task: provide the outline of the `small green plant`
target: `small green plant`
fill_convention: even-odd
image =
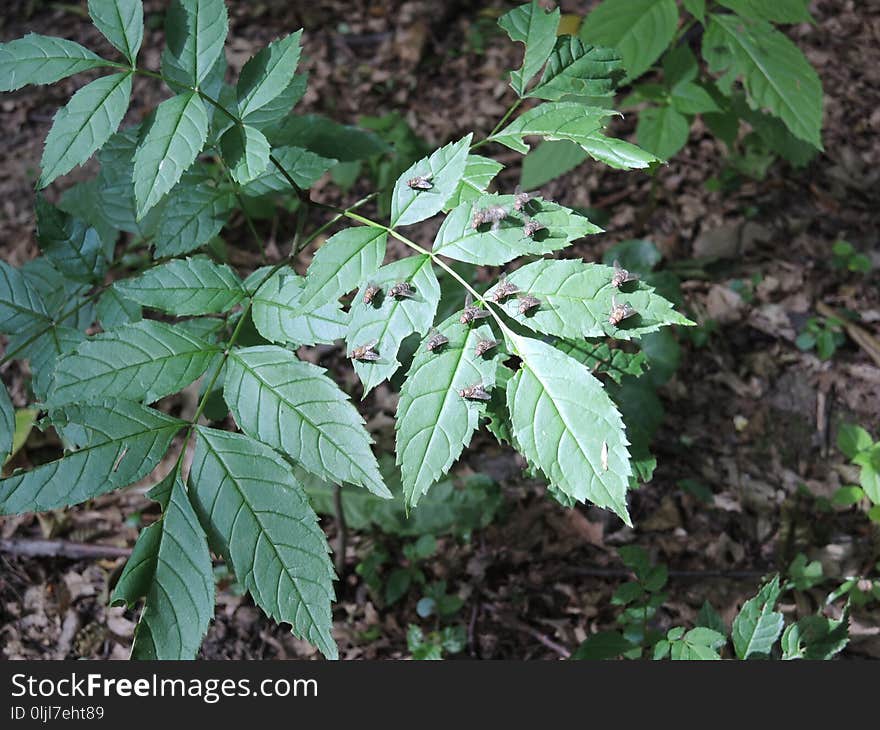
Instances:
[[[668,597],[664,589],[668,578],[666,565],[652,565],[645,550],[636,546],[627,546],[618,551],[622,561],[633,572],[634,580],[620,584],[611,601],[621,609],[617,619],[622,629],[596,633],[583,642],[573,654],[572,659],[610,659],[618,657],[637,659],[649,656],[656,660],[719,660],[732,648],[730,656],[737,659],[830,659],[848,644],[849,609],[847,604],[840,619],[831,619],[821,614],[811,615],[786,625],[783,614],[774,610],[784,590],[801,590],[816,584],[816,565],[796,560],[792,567],[792,579],[783,586],[778,575],[766,582],[755,596],[744,603],[729,629],[715,609],[707,601],[701,608],[694,627],[673,627],[663,632],[656,628],[656,616]]]
[[[804,352],[814,350],[821,360],[828,360],[833,357],[837,349],[845,343],[846,338],[842,328],[844,323],[836,317],[809,317],[795,341],[796,346]]]
[[[834,243],[832,249],[832,266],[836,269],[865,274],[869,273],[871,269],[871,261],[869,257],[864,254],[858,252],[854,246],[849,242],[841,239]]]
[[[39,190],[98,154],[99,174],[66,190],[57,206],[37,196],[37,234],[43,255],[17,269],[0,261],[0,331],[10,336],[6,358],[29,361],[31,401],[64,444],[62,457],[0,480],[0,515],[66,508],[148,477],[173,447],[172,468],[150,492],[163,516],[143,531],[111,599],[118,604],[145,604],[134,640],[133,657],[193,658],[214,612],[211,546],[268,616],[289,625],[328,657],[338,656],[331,630],[334,574],[327,543],[299,474],[391,499],[362,416],[335,380],[296,353],[318,344],[338,345],[359,378],[362,396],[392,378],[402,382],[396,416],[396,455],[405,512],[412,512],[453,466],[485,418],[493,434],[514,446],[566,501],[599,504],[630,524],[626,493],[636,480],[620,408],[586,363],[613,341],[630,342],[688,320],[651,286],[609,265],[546,257],[602,230],[586,217],[533,191],[488,192],[502,164],[477,152],[492,143],[525,155],[529,138],[567,139],[598,162],[620,169],[643,169],[659,163],[656,155],[605,133],[614,111],[581,98],[611,96],[621,70],[619,54],[557,33],[559,16],[531,3],[505,13],[499,23],[525,50],[522,66],[510,75],[515,98],[495,129],[479,140],[469,131],[399,172],[392,166],[374,168],[390,187],[387,223],[362,213],[372,195],[345,209],[312,201],[307,189],[340,162],[379,160],[388,147],[379,135],[317,116],[290,113],[307,87],[298,67],[302,30],[275,40],[248,60],[234,84],[226,83],[227,14],[223,0],[172,0],[165,15],[165,46],[158,69],[138,65],[144,20],[141,0],[89,0],[89,15],[120,56],[112,61],[66,39],[33,34],[0,45],[0,92],[55,81],[91,69],[111,70],[79,89],[56,116],[45,142]],[[122,129],[136,75],[165,86],[168,97],[134,126]],[[276,211],[291,217],[292,239],[283,258],[270,264],[256,222]],[[235,220],[245,220],[259,266],[232,269],[222,232]],[[0,453],[10,454],[14,430],[13,409],[6,389],[0,389]],[[156,406],[201,379],[195,409],[173,414]],[[443,217],[430,249],[416,241],[422,221]],[[457,271],[458,263],[485,269],[479,290]],[[301,250],[319,245],[304,277],[293,266]],[[410,255],[384,264],[389,237]],[[349,225],[325,240],[324,233],[339,221]],[[412,358],[405,356],[404,340],[418,342]],[[388,137],[407,133],[390,119]],[[517,115],[526,100],[542,102]]]
[[[831,499],[833,503],[839,505],[852,505],[866,502],[870,505],[867,511],[868,517],[876,523],[880,523],[880,442],[875,442],[869,432],[858,425],[844,424],[839,429],[837,441],[838,448],[859,470],[859,484],[842,486]]]
[[[407,631],[407,645],[413,659],[420,660],[438,660],[443,659],[445,654],[456,654],[464,650],[466,639],[464,627],[460,625],[448,626],[438,630],[431,631],[426,634],[419,626],[410,624]]]
[[[819,76],[798,47],[774,25],[813,22],[806,0],[774,2],[744,0],[603,0],[582,22],[578,37],[584,42],[617,49],[621,54],[626,77],[623,84],[632,87],[621,107],[638,109],[637,139],[640,145],[662,159],[671,159],[685,146],[695,119],[700,116],[706,126],[730,150],[730,167],[738,173],[761,178],[777,154],[796,166],[806,165],[822,147],[823,92]],[[572,169],[586,158],[575,146],[561,142],[545,142],[526,158],[523,168],[523,186],[538,186]]]

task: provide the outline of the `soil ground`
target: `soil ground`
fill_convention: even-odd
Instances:
[[[634,530],[592,508],[565,509],[546,497],[542,486],[523,478],[519,459],[479,436],[454,474],[486,473],[500,484],[506,504],[501,517],[466,542],[443,536],[438,553],[422,566],[429,580],[443,579],[465,602],[458,619],[468,630],[464,656],[484,658],[560,658],[594,631],[613,628],[617,610],[609,599],[626,575],[614,548],[639,544],[671,569],[667,602],[656,618],[657,628],[691,622],[707,597],[728,621],[767,573],[784,569],[799,551],[821,562],[831,578],[868,574],[879,558],[878,531],[854,508],[818,512],[815,497],[827,497],[855,476],[833,444],[839,423],[859,423],[880,437],[880,367],[867,350],[849,339],[828,362],[795,347],[794,338],[819,303],[859,313],[862,327],[876,336],[880,330],[879,277],[842,272],[831,267],[831,244],[843,237],[872,258],[875,273],[880,267],[880,144],[880,4],[875,0],[813,0],[816,25],[794,26],[788,31],[818,69],[826,92],[825,151],[804,171],[777,162],[764,178],[721,191],[706,182],[724,175],[724,146],[697,127],[686,149],[652,178],[587,164],[542,189],[545,197],[607,212],[606,232],[579,244],[575,253],[590,261],[622,239],[650,238],[672,266],[697,259],[712,273],[684,279],[682,287],[689,311],[720,324],[701,348],[684,339],[680,367],[660,393],[667,414],[654,443],[659,465],[652,482],[631,495]],[[317,2],[230,1],[229,61],[234,69],[283,29],[304,28],[310,86],[301,108],[325,113],[342,122],[397,110],[432,147],[471,130],[488,133],[511,100],[504,73],[518,62],[518,49],[492,30],[503,3],[366,0]],[[133,612],[106,606],[109,590],[125,558],[28,557],[9,551],[0,554],[0,649],[6,658],[126,657],[136,618]],[[51,87],[29,88],[0,98],[0,248],[4,260],[17,264],[36,255],[31,185],[52,115],[81,81],[68,80]],[[335,634],[345,658],[406,658],[406,628],[411,623],[433,628],[416,614],[417,590],[389,608],[368,591],[353,567],[380,543],[400,562],[400,540],[356,533],[348,541],[345,578],[338,586]],[[138,486],[62,513],[0,519],[0,539],[50,539],[129,549],[141,524],[156,513]],[[204,658],[303,658],[316,656],[311,648],[269,621],[229,584],[221,582],[216,616],[201,652]],[[100,51],[105,44],[81,12],[85,4],[11,0],[0,18],[0,39],[9,40],[30,31],[71,37]],[[848,656],[880,657],[880,621],[875,604],[855,610]],[[380,446],[391,444],[395,395],[382,387],[364,402],[364,412]],[[789,618],[820,608],[829,587],[800,593],[782,608]],[[140,80],[130,123],[160,99],[160,90]],[[33,432],[17,466],[58,446],[51,436]],[[149,23],[143,50],[148,67],[157,66],[162,24]],[[226,232],[243,266],[254,265],[244,225]],[[284,219],[260,227],[275,255],[290,235]],[[23,379],[16,365],[3,368],[17,406],[24,405]],[[514,155],[498,156],[514,166],[500,176],[499,186],[513,188],[518,178]],[[316,189],[315,197],[336,203],[346,201],[329,184]],[[563,11],[583,14],[594,2],[562,2]],[[712,494],[701,500],[681,484],[703,484]],[[147,0],[148,14],[156,19],[163,3]],[[337,527],[329,516],[322,521],[333,540]],[[618,132],[632,133],[632,121],[624,121]],[[329,355],[321,365],[344,362]]]

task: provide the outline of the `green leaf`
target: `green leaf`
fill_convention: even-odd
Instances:
[[[467,201],[451,211],[439,229],[432,248],[434,253],[465,262],[486,265],[500,265],[523,255],[539,255],[563,248],[579,238],[602,231],[586,218],[558,204],[535,198],[528,203],[524,212],[514,209],[515,196],[494,194]],[[492,230],[491,224],[484,224],[474,229],[473,222],[476,211],[496,206],[502,206],[508,215],[500,222],[498,230]],[[530,237],[523,231],[527,217],[544,227]]]
[[[605,631],[592,634],[575,650],[571,657],[572,660],[602,660],[613,659],[633,648],[633,644],[619,632],[613,631]]]
[[[225,132],[220,140],[220,147],[224,159],[234,180],[240,184],[246,184],[260,175],[268,168],[271,149],[268,141],[261,131],[247,125],[235,125]]]
[[[260,109],[273,100],[286,89],[294,75],[301,53],[300,42],[302,31],[300,30],[268,45],[245,63],[236,87],[239,114],[242,118]]]
[[[383,294],[368,304],[363,301],[363,285],[351,307],[351,321],[346,337],[349,352],[376,339],[374,350],[379,354],[379,360],[372,362],[354,360],[354,367],[363,384],[364,395],[381,382],[391,377],[400,366],[397,356],[400,345],[405,338],[414,333],[425,334],[433,322],[440,296],[439,284],[433,270],[430,255],[416,255],[399,260],[380,268],[370,280],[372,284],[379,286]],[[400,282],[407,282],[415,289],[414,296],[397,298],[388,295],[389,288]]]
[[[86,401],[102,397],[123,398],[127,400],[152,402],[182,389],[202,375],[221,348],[167,324],[148,320],[144,320],[94,336],[79,344],[73,352],[62,357],[56,365],[55,377],[48,401],[54,405]]]
[[[110,137],[117,129],[128,107],[132,84],[132,72],[101,77],[78,90],[66,106],[57,112],[52,126],[46,138],[41,164],[42,171],[38,186],[44,188],[58,177],[71,171],[74,167],[84,164]]]
[[[527,136],[539,136],[547,140],[567,140],[575,143],[593,158],[618,169],[645,168],[657,160],[654,156],[625,141],[606,137],[602,132],[607,118],[616,114],[613,110],[585,106],[577,102],[550,102],[538,106],[521,115],[501,131],[493,135],[490,139],[523,154],[527,153],[530,149],[523,139]]]
[[[175,186],[186,169],[190,167],[203,148],[207,135],[209,119],[203,103],[196,92],[171,97],[159,105],[135,152],[133,179],[138,221]]]
[[[5,385],[0,385],[0,465],[5,463],[13,451],[14,436],[16,431],[16,424],[15,411],[8,392]]]
[[[259,129],[269,137],[276,132],[297,102],[304,96],[307,86],[307,74],[294,74],[287,86],[272,100],[257,110],[243,117],[244,122]]]
[[[165,198],[159,208],[154,209],[157,213],[155,224],[150,231],[156,257],[167,257],[190,252],[208,243],[219,234],[225,224],[234,205],[235,197],[229,186],[217,185],[200,169],[192,169],[183,175],[174,189],[174,194]]]
[[[749,21],[734,15],[713,15],[703,39],[703,54],[712,73],[725,73],[718,83],[722,92],[729,95],[733,81],[741,76],[752,109],[764,108],[780,118],[795,136],[822,150],[821,131],[823,111],[822,87],[818,75],[795,44],[768,23],[761,21]]]
[[[551,140],[569,140],[580,145],[591,135],[604,128],[607,118],[616,114],[613,110],[595,107],[587,107],[578,102],[553,102],[540,105],[522,114],[502,130],[490,137],[490,141],[495,141],[523,154],[528,153],[529,147],[522,139],[527,136],[539,136]]]
[[[308,312],[303,312],[300,303],[306,281],[289,270],[281,270],[260,286],[253,298],[251,314],[255,326],[262,336],[273,342],[285,344],[289,343],[309,346],[319,343],[331,344],[344,336],[349,317],[335,302],[320,306]]]
[[[725,636],[705,627],[697,627],[688,631],[678,640],[671,642],[671,660],[720,660],[718,649],[726,643]]]
[[[224,0],[174,0],[166,13],[165,27],[166,47],[162,59],[162,73],[183,87],[196,87],[206,78],[221,55],[227,32],[227,12]]]
[[[173,438],[185,422],[132,402],[107,400],[87,405],[69,405],[52,413],[53,423],[63,426],[80,425],[88,437],[78,450],[69,453],[62,458],[39,466],[28,472],[16,474],[0,481],[0,514],[11,514],[63,508],[128,485],[148,475],[164,456]]]
[[[36,209],[39,244],[46,256],[58,270],[72,279],[82,282],[96,281],[102,279],[107,268],[103,244],[96,230],[81,220],[68,215],[53,206],[40,195],[36,198]]]
[[[152,268],[134,277],[116,282],[113,287],[124,297],[145,306],[180,316],[197,315],[225,312],[237,304],[247,295],[239,278],[228,266],[215,263],[205,256],[192,258],[178,259]]]
[[[795,624],[789,625],[783,634],[781,642],[784,660],[798,659],[819,660],[829,660],[845,648],[849,641],[849,607],[846,606],[840,620],[831,619],[821,615],[813,615],[804,617]]]
[[[206,536],[189,501],[184,484],[174,471],[158,486],[168,488],[169,497],[161,519],[142,530],[113,593],[112,604],[123,603],[132,608],[141,597],[146,600],[135,634],[131,654],[132,659],[157,660],[182,660],[195,658],[214,612],[214,576]]]
[[[42,301],[46,312],[53,319],[63,322],[64,326],[84,330],[95,322],[95,307],[86,299],[91,289],[89,284],[76,281],[69,276],[60,272],[46,256],[40,256],[23,264],[20,271]],[[32,334],[35,328],[28,328],[17,333],[31,331]],[[36,329],[43,328],[37,325]]]
[[[771,3],[764,0],[718,0],[719,4],[732,10],[743,18],[763,20],[776,23],[789,24],[808,22],[812,22],[813,18],[809,11],[809,0],[776,0]]]
[[[89,13],[95,25],[98,29],[116,49],[120,51],[133,66],[142,42],[144,27],[143,8],[141,0],[89,0],[88,5]]]
[[[74,41],[31,33],[23,37],[0,45],[0,92],[14,91],[28,84],[49,84],[76,73],[111,64]]]
[[[306,189],[310,187],[326,172],[336,164],[336,160],[322,157],[302,147],[275,147],[271,153],[284,170],[300,188]],[[286,175],[279,170],[274,163],[270,163],[262,173],[242,187],[242,192],[248,195],[257,196],[274,192],[291,193],[291,187]]]
[[[619,289],[611,284],[614,268],[598,264],[589,264],[579,260],[561,260],[542,259],[519,268],[507,277],[507,282],[516,285],[521,292],[537,297],[541,302],[539,307],[530,310],[524,315],[519,312],[519,301],[514,297],[509,298],[501,305],[508,315],[535,331],[562,337],[596,337],[609,336],[624,340],[637,338],[671,324],[688,325],[689,320],[676,312],[668,301],[655,294],[653,288],[641,282],[631,283]],[[609,316],[615,303],[619,305],[628,304],[638,313],[616,325],[609,322]],[[491,298],[497,286],[487,291],[487,297]]]
[[[727,628],[724,621],[708,600],[705,600],[697,616],[696,625],[710,629],[722,636],[726,636],[727,632]]]
[[[605,342],[595,342],[571,339],[573,340],[560,340],[555,343],[555,347],[562,352],[588,367],[593,374],[598,373],[607,374],[615,383],[620,383],[624,376],[640,377],[645,372],[646,358],[644,352],[630,353],[620,349],[613,349]]]
[[[796,167],[804,167],[816,156],[817,150],[814,146],[794,136],[779,118],[750,108],[743,94],[735,93],[730,99],[733,112],[748,123],[764,144],[771,150]]]
[[[679,152],[687,142],[690,131],[690,123],[686,117],[671,105],[646,107],[639,115],[637,130],[637,137],[640,147],[654,154],[661,159],[668,160]]]
[[[437,150],[428,157],[421,159],[406,170],[396,181],[392,195],[390,227],[409,225],[429,218],[442,210],[446,202],[455,192],[463,176],[467,163],[472,134],[469,134],[457,142],[449,144]],[[415,189],[408,185],[408,181],[417,177],[425,177],[431,186],[428,190]]]
[[[4,261],[0,261],[0,332],[11,334],[36,327],[49,327],[51,322],[42,299],[36,290],[28,281],[21,271],[12,267]]]
[[[601,507],[609,508],[631,525],[626,504],[626,493],[631,471],[623,422],[619,412],[597,379],[580,363],[541,341],[509,334],[516,354],[523,360],[519,369],[508,385],[508,405],[516,440],[527,461],[543,472],[554,487],[580,502],[588,500]]]
[[[679,15],[675,0],[605,0],[586,17],[581,26],[580,37],[586,41],[601,46],[611,47],[619,50],[630,78],[634,79],[642,75],[655,62],[671,43],[678,25]]]
[[[85,339],[85,335],[78,330],[69,327],[57,325],[49,328],[39,328],[35,331],[26,330],[10,338],[9,348],[14,351],[29,341],[24,350],[19,350],[19,357],[29,359],[30,369],[32,374],[31,387],[37,400],[44,402],[47,398],[58,357],[71,351]],[[36,334],[36,340],[32,339]]]
[[[283,452],[308,471],[323,479],[359,485],[380,496],[390,497],[391,493],[384,484],[375,458],[370,448],[371,440],[361,417],[346,396],[321,368],[299,360],[289,351],[273,345],[232,350],[227,362],[224,386],[224,396],[240,428],[247,434]]]
[[[365,283],[381,266],[386,251],[387,233],[380,229],[367,226],[346,228],[324,242],[314,256],[307,272],[305,289],[298,303],[305,313],[318,307],[335,301],[345,294]]]
[[[466,201],[477,198],[484,194],[488,186],[498,173],[503,169],[503,165],[492,159],[472,154],[468,156],[463,175],[455,191],[443,206],[443,211],[446,212]]]
[[[571,36],[562,36],[556,42],[556,46],[550,57],[539,82],[526,96],[555,101],[569,94],[593,97],[609,96],[613,94],[617,83],[623,77],[621,58],[615,50],[585,44],[578,38]]]
[[[698,20],[702,23],[704,22],[706,11],[706,0],[682,0],[682,3],[685,9]]]
[[[586,152],[575,143],[568,141],[547,141],[540,144],[530,151],[522,161],[522,169],[520,183],[524,189],[530,190],[540,187],[550,181],[578,167],[587,157]]]
[[[390,147],[378,135],[353,126],[345,126],[320,115],[296,115],[287,117],[278,129],[269,137],[273,147],[292,146],[304,148],[322,157],[343,162],[366,159],[390,151]]]
[[[331,634],[334,571],[328,556],[329,547],[303,490],[290,468],[269,447],[244,436],[199,426],[196,430],[196,448],[190,475],[190,496],[210,539],[231,566],[236,576],[270,618],[290,623],[294,634],[311,642],[328,658],[336,658],[338,652]]]
[[[852,424],[842,424],[839,429],[837,437],[837,446],[844,455],[851,459],[861,452],[871,448],[874,442],[870,433],[860,426]]]
[[[871,501],[875,504],[880,504],[880,443],[876,443],[869,449],[858,454],[852,458],[852,463],[858,466],[862,467],[860,473],[860,485]]]
[[[550,55],[556,42],[556,36],[560,13],[558,9],[548,12],[534,0],[528,5],[521,5],[508,12],[499,19],[498,23],[506,32],[512,41],[524,43],[526,48],[521,69],[511,72],[510,85],[520,97],[525,96],[525,90],[530,80],[536,75]]]
[[[470,327],[460,324],[457,312],[438,327],[439,333],[447,337],[448,343],[432,351],[427,349],[425,340],[421,343],[402,387],[397,411],[396,432],[397,463],[401,468],[405,505],[414,508],[423,494],[449,470],[471,438],[477,428],[482,409],[478,402],[466,400],[459,395],[459,390],[480,383],[490,392],[495,382],[497,347],[483,356],[476,356],[475,347],[479,341],[495,339],[489,325]]]
[[[142,311],[141,306],[120,295],[116,288],[110,287],[99,297],[96,308],[96,316],[101,325],[102,329],[107,330],[126,324],[136,322],[142,319]]]
[[[718,112],[722,111],[710,93],[700,84],[685,81],[674,86],[671,92],[671,102],[673,107],[682,114],[700,114]]]
[[[732,638],[737,657],[744,660],[753,655],[767,656],[782,632],[784,621],[783,614],[772,611],[781,593],[779,576],[775,575],[772,580],[763,586],[755,597],[747,601],[733,621],[732,630]]]

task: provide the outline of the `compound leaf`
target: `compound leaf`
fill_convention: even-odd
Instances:
[[[588,15],[581,26],[580,38],[596,45],[614,48],[619,51],[630,78],[634,79],[642,75],[660,56],[669,47],[678,26],[679,15],[675,0],[605,0]]]
[[[98,29],[116,49],[120,51],[133,66],[142,42],[144,29],[143,6],[141,0],[89,0],[88,5],[89,13],[95,25]]]
[[[171,325],[149,320],[142,320],[92,337],[78,345],[71,353],[60,358],[56,365],[55,377],[49,398],[50,404],[57,405],[106,397],[138,401],[153,402],[185,387],[202,375],[221,348]]]
[[[196,428],[196,449],[190,474],[190,496],[212,543],[217,546],[241,583],[271,619],[291,623],[294,634],[311,642],[328,658],[336,658],[338,653],[331,632],[334,570],[328,556],[329,548],[304,491],[291,469],[272,449],[245,436],[200,426]]]
[[[626,492],[631,472],[627,440],[621,415],[598,380],[580,363],[543,342],[509,334],[515,352],[522,360],[520,368],[507,385],[507,398],[515,439],[525,458],[546,475],[551,485],[568,496],[581,502],[588,500],[601,507],[609,508],[631,525],[626,504]]]
[[[491,392],[495,379],[497,347],[483,356],[476,355],[475,348],[479,341],[494,339],[489,325],[470,327],[460,324],[457,313],[438,326],[438,332],[448,338],[448,343],[430,351],[423,340],[402,386],[397,412],[396,431],[397,462],[401,469],[405,503],[409,507],[415,507],[422,495],[450,469],[477,428],[481,410],[479,402],[467,400],[459,395],[459,390],[480,383]]]
[[[77,43],[66,39],[30,33],[23,37],[0,45],[0,92],[14,91],[28,84],[49,84],[76,73],[93,68],[111,65],[110,63]]]
[[[541,305],[522,315],[517,298],[508,298],[502,305],[508,315],[535,331],[562,337],[596,337],[609,336],[624,340],[637,338],[672,324],[687,325],[691,322],[675,311],[671,303],[655,293],[653,288],[641,282],[625,285],[621,291],[611,283],[615,270],[611,267],[574,260],[556,260],[542,259],[522,267],[507,276],[508,283],[516,285],[520,291],[538,297]],[[637,313],[613,325],[608,319],[614,304],[620,305],[629,304]],[[486,293],[491,298],[496,286]]]
[[[783,34],[764,21],[747,20],[735,15],[713,15],[703,39],[703,54],[712,72],[725,74],[718,83],[722,91],[729,94],[734,80],[741,76],[751,107],[766,109],[781,118],[793,135],[822,150],[821,131],[823,111],[823,96],[821,82],[816,72],[796,45]]]
[[[63,426],[79,425],[87,436],[80,448],[55,461],[41,465],[29,471],[0,480],[0,514],[10,514],[63,508],[128,485],[148,475],[165,454],[173,438],[185,422],[130,401],[104,400],[96,403],[69,405],[52,412],[53,423]]]
[[[182,660],[195,658],[214,612],[214,576],[206,536],[191,505],[184,485],[175,470],[158,486],[168,490],[168,496],[161,519],[147,527],[141,532],[113,593],[112,603],[124,603],[131,608],[141,598],[145,598],[145,605],[136,629],[131,654],[132,659],[155,660]]]
[[[227,12],[224,0],[174,0],[167,11],[165,24],[166,46],[162,59],[162,72],[176,84],[190,88],[199,86],[210,73],[221,56],[227,32]]]
[[[226,265],[218,264],[203,256],[179,259],[154,267],[134,277],[116,282],[113,287],[125,298],[142,305],[180,316],[197,315],[225,312],[237,304],[247,295],[239,277]]]
[[[408,336],[414,333],[424,334],[432,324],[440,297],[440,287],[432,267],[430,255],[415,255],[396,261],[379,269],[369,282],[381,288],[382,295],[377,295],[370,304],[363,301],[364,285],[359,291],[351,307],[351,321],[346,337],[349,352],[375,340],[374,350],[378,353],[379,359],[375,361],[354,360],[354,368],[362,382],[365,395],[374,387],[394,374],[400,366],[397,355],[401,342]],[[388,295],[389,289],[400,282],[408,282],[415,290],[413,296],[397,298]]]
[[[616,50],[584,44],[580,39],[570,36],[562,36],[557,41],[539,82],[526,96],[555,101],[567,95],[572,94],[594,97],[608,96],[613,94],[617,83],[623,75],[621,59]]]
[[[132,72],[104,76],[79,89],[65,106],[56,113],[53,124],[46,138],[41,164],[42,170],[39,182],[39,188],[45,187],[58,177],[69,172],[75,167],[84,163],[115,133],[128,107],[132,85]]]
[[[773,610],[781,592],[779,577],[777,574],[771,581],[762,587],[756,596],[746,601],[732,623],[732,638],[737,657],[741,659],[747,659],[753,655],[769,655],[771,649],[783,630],[784,619],[782,614]]]
[[[464,202],[450,212],[439,229],[432,248],[434,253],[465,262],[486,265],[500,265],[523,255],[539,255],[563,248],[572,242],[587,235],[601,232],[600,228],[594,225],[586,218],[558,204],[534,198],[520,212],[514,209],[515,196],[491,194]],[[496,230],[488,223],[473,228],[474,215],[478,211],[497,206],[504,208],[506,215]],[[529,237],[523,229],[528,218],[543,227]]]
[[[133,172],[134,192],[137,208],[137,218],[141,219],[180,179],[185,170],[193,163],[203,147],[207,136],[209,119],[206,109],[197,92],[177,95],[161,103],[157,108],[153,119],[135,152]]]
[[[320,478],[359,485],[380,496],[390,497],[391,493],[384,484],[375,458],[370,448],[371,440],[360,415],[337,385],[317,366],[299,360],[288,350],[273,345],[232,350],[227,363],[224,385],[224,396],[240,428],[247,434],[285,453],[307,470]]]
[[[273,100],[286,89],[292,79],[300,57],[300,42],[302,31],[300,30],[270,44],[246,62],[242,70],[236,89],[238,100],[239,116],[244,117],[260,109]]]
[[[510,86],[522,97],[529,82],[540,70],[552,52],[556,41],[560,12],[557,8],[549,13],[534,0],[530,4],[518,6],[501,17],[498,22],[513,42],[521,42],[525,44],[525,51],[522,66],[518,70],[511,72]]]
[[[305,289],[299,301],[299,306],[306,312],[335,300],[366,282],[380,267],[386,253],[387,232],[374,227],[362,226],[348,228],[332,236],[322,244],[314,256],[307,272]]]
[[[391,210],[391,227],[409,225],[426,219],[441,211],[447,201],[455,192],[462,178],[467,164],[472,134],[468,135],[457,142],[448,144],[412,165],[396,181],[392,195]],[[427,180],[431,187],[426,190],[410,187],[408,181],[421,176]]]
[[[332,302],[305,312],[300,304],[306,281],[289,270],[281,270],[260,285],[253,298],[251,314],[255,326],[262,336],[273,342],[285,344],[312,345],[319,343],[331,344],[344,336],[349,316],[339,308],[338,303]]]

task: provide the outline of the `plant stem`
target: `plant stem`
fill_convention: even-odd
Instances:
[[[508,109],[487,137],[472,145],[470,149],[472,151],[488,143],[495,134],[502,129],[504,125],[512,115],[519,107],[523,103],[523,98],[518,98]]]

